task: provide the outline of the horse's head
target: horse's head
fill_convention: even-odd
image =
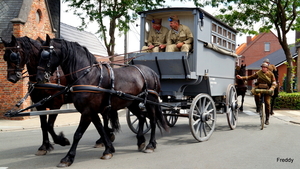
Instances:
[[[4,40],[2,40],[4,44],[5,48],[4,59],[7,63],[7,80],[13,83],[15,83],[22,78],[22,72],[24,69],[25,65],[27,62],[25,58],[25,54],[23,48],[23,44],[19,42],[16,37],[12,35],[11,40],[11,42],[7,42]]]
[[[50,77],[59,65],[60,63],[60,57],[58,56],[59,50],[60,52],[60,47],[57,46],[49,36],[47,33],[46,40],[42,45],[39,55],[40,55],[40,58],[39,63],[37,69],[38,69],[37,72],[36,79],[38,83],[43,83],[47,81],[49,81]]]
[[[246,64],[242,64],[241,66],[235,69],[235,75],[245,76],[246,74]]]

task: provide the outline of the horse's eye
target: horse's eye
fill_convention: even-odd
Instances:
[[[50,52],[49,52],[45,50],[44,49],[41,53],[41,58],[44,60],[49,60],[50,58]]]
[[[19,57],[17,53],[13,52],[10,54],[10,61],[13,62],[18,62],[19,61]]]

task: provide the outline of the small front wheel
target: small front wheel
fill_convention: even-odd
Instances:
[[[261,126],[261,130],[263,130],[265,122],[265,103],[261,103],[260,112],[260,116]]]
[[[132,132],[136,134],[138,133],[139,127],[139,121],[138,119],[131,111],[127,110],[126,114],[127,124]],[[150,123],[149,119],[146,119],[143,129],[143,134],[145,134],[151,129],[150,124]]]
[[[179,111],[177,110],[163,110],[163,111],[166,116],[166,120],[167,124],[169,127],[173,127],[176,123],[178,119],[178,117]]]

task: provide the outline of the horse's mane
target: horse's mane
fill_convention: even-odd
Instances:
[[[88,64],[91,66],[96,63],[97,63],[96,59],[93,54],[90,53],[86,47],[82,46],[76,42],[72,42],[61,39],[53,38],[55,39],[51,39],[56,43],[59,43],[61,46],[61,50],[63,57],[62,64],[63,69],[68,69],[71,71],[69,72],[74,72],[82,68],[82,64],[87,62],[88,60]],[[74,78],[74,75],[76,74],[71,74],[72,78]]]
[[[17,42],[18,40],[22,45],[23,50],[25,55],[23,56],[25,57],[29,56],[33,57],[37,56],[38,52],[41,46],[41,43],[38,41],[36,41],[26,36],[19,38],[17,38]],[[29,58],[25,58],[23,59],[27,60],[29,63],[31,59],[35,59],[37,58],[33,58],[27,59]],[[36,50],[35,52],[33,48],[32,47],[32,46],[36,48]],[[36,51],[37,53],[35,53]]]

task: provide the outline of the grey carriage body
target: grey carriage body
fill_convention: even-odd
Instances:
[[[193,46],[193,50],[190,52],[162,52],[144,53],[133,60],[133,64],[141,64],[146,65],[153,69],[161,78],[162,89],[161,96],[169,95],[174,96],[179,99],[184,96],[194,96],[200,93],[206,93],[212,96],[217,96],[224,95],[229,84],[234,84],[234,72],[236,55],[235,54],[235,40],[237,31],[223,23],[204,11],[198,8],[169,8],[143,12],[140,13],[141,19],[141,36],[140,47],[144,46],[147,42],[147,37],[148,33],[146,27],[151,25],[151,20],[154,18],[162,18],[162,25],[169,28],[169,23],[168,18],[173,15],[177,15],[180,19],[180,23],[189,27],[194,35]],[[132,54],[128,57],[133,57],[138,54]]]
[[[170,28],[168,19],[170,16],[177,15],[181,24],[188,26],[193,34],[192,50],[188,52],[162,52],[140,53],[131,53],[127,58],[132,59],[130,63],[146,65],[152,69],[159,75],[161,84],[161,91],[160,95],[162,104],[172,106],[162,106],[167,123],[170,127],[174,126],[178,117],[189,117],[189,123],[192,134],[197,141],[204,141],[208,140],[214,131],[217,117],[217,113],[226,114],[229,127],[233,130],[236,126],[238,117],[238,102],[236,90],[234,85],[235,79],[235,64],[237,55],[235,54],[236,40],[236,30],[215,18],[210,14],[199,8],[169,8],[147,11],[139,13],[141,21],[140,28],[141,35],[140,40],[140,50],[144,46],[146,46],[151,23],[154,18],[161,18],[163,26]],[[127,116],[129,126],[134,133],[139,126],[133,127],[135,119],[130,119],[130,111]],[[149,130],[145,125],[145,133]]]

